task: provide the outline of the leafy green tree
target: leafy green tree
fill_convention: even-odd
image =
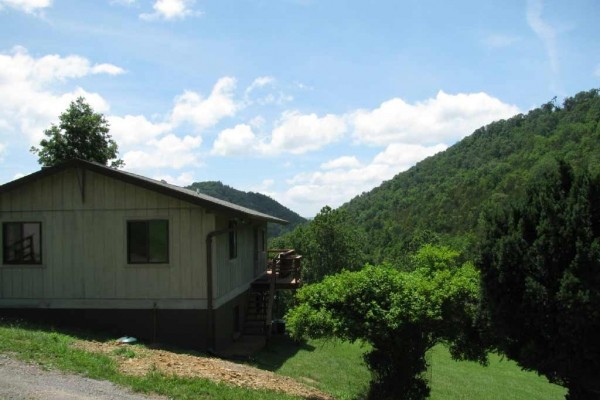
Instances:
[[[362,249],[365,241],[361,230],[350,226],[346,211],[339,209],[335,210],[328,206],[324,206],[314,219],[305,224],[298,226],[293,232],[273,240],[271,246],[277,248],[284,248],[288,247],[296,249],[298,253],[303,255],[302,268],[304,282],[309,283],[317,282],[327,275],[334,274],[344,270],[358,270],[365,264],[365,257]]]
[[[421,399],[428,396],[429,389],[423,373],[427,370],[426,352],[438,343],[443,342],[449,344],[452,356],[457,359],[474,359],[485,363],[486,359],[484,348],[478,340],[478,333],[474,323],[477,309],[479,289],[479,275],[472,263],[457,264],[458,253],[443,247],[425,246],[414,256],[415,270],[406,272],[389,265],[367,266],[359,271],[346,271],[326,277],[322,282],[306,286],[299,290],[297,297],[298,305],[287,313],[287,326],[293,337],[336,338],[347,341],[365,341],[371,345],[371,349],[364,357],[373,375],[370,397],[380,399]]]
[[[495,342],[499,350],[518,362],[521,367],[543,374],[551,381],[569,388],[567,399],[574,400],[600,398],[600,242],[600,177],[591,178],[588,173],[574,174],[573,169],[562,161],[552,168],[537,173],[537,182],[528,189],[523,199],[507,206],[488,209],[482,218],[482,232],[479,267],[481,271],[482,293],[482,313],[488,317]]]
[[[40,141],[40,148],[32,147],[30,151],[38,156],[38,162],[44,166],[53,166],[68,160],[77,158],[102,164],[117,168],[121,167],[125,164],[121,159],[117,159],[118,155],[118,146],[109,133],[109,125],[103,114],[95,113],[82,96],[73,101],[70,105],[59,117],[60,122],[57,126],[53,124],[43,132],[47,138]]]

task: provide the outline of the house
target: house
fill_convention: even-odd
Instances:
[[[286,221],[240,206],[159,181],[82,160],[72,160],[60,165],[47,168],[0,186],[0,221],[2,225],[0,280],[0,312],[9,315],[27,315],[48,320],[74,322],[155,341],[167,341],[202,349],[223,349],[243,330],[249,307],[249,296],[255,282],[264,287],[267,266],[266,231],[268,222],[282,224]]]

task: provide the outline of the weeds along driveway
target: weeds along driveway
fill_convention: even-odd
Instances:
[[[73,374],[67,374],[56,371],[45,370],[36,365],[26,363],[12,359],[0,353],[0,399],[19,400],[168,400],[163,396],[137,394],[106,381],[100,381]]]

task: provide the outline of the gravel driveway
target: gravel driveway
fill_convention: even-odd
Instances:
[[[37,365],[29,364],[9,358],[5,355],[0,354],[0,399],[13,400],[146,400],[166,400],[166,397],[137,394],[107,381],[99,381],[72,374],[66,374],[61,372],[44,370]]]

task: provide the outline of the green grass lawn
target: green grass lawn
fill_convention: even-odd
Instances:
[[[47,368],[53,368],[82,374],[91,378],[108,380],[141,392],[154,392],[175,399],[289,399],[293,398],[279,393],[238,388],[216,383],[205,379],[187,379],[150,373],[143,377],[126,376],[118,372],[115,362],[107,356],[83,351],[69,346],[76,338],[72,335],[53,331],[46,327],[38,328],[0,321],[0,353],[10,354],[19,359],[38,363]],[[313,340],[303,344],[297,344],[279,336],[273,340],[267,348],[257,355],[255,365],[296,379],[330,393],[338,399],[361,399],[368,389],[370,374],[363,362],[362,355],[368,347],[358,344],[351,344],[334,341]],[[493,355],[487,368],[476,363],[452,361],[444,346],[437,346],[429,355],[431,367],[427,374],[431,381],[432,400],[457,400],[461,399],[478,400],[500,399],[517,400],[559,400],[564,398],[565,389],[548,383],[546,379],[531,372],[522,371],[515,363]]]
[[[492,399],[523,400],[563,400],[566,392],[564,388],[551,384],[544,378],[534,373],[522,370],[513,362],[491,354],[489,366],[485,367],[473,362],[453,361],[444,346],[436,346],[428,356],[432,367],[426,374],[430,378],[431,400],[488,400]],[[362,359],[362,354],[367,348],[358,344],[352,344],[330,341],[312,340],[302,345],[296,345],[283,338],[275,338],[271,344],[256,357],[256,365],[310,384],[341,399],[361,399],[367,391],[370,375]]]
[[[178,378],[157,373],[150,373],[142,377],[127,376],[118,372],[115,362],[107,356],[83,351],[69,346],[76,339],[68,334],[52,331],[48,327],[37,328],[19,324],[14,324],[0,321],[0,353],[8,354],[18,359],[37,363],[46,368],[50,368],[77,373],[96,379],[107,380],[143,393],[151,392],[167,396],[173,399],[191,400],[196,399],[227,399],[232,400],[293,399],[295,398],[271,391],[244,389],[216,383],[205,379]]]

